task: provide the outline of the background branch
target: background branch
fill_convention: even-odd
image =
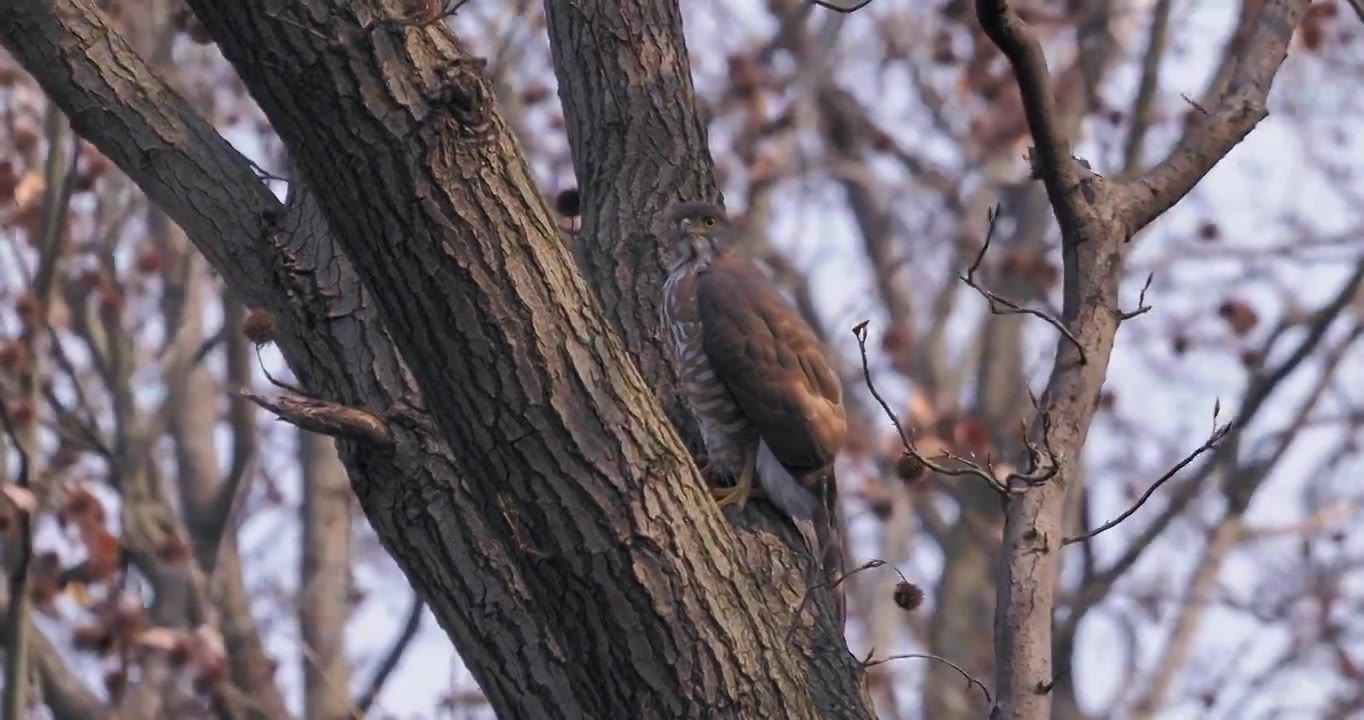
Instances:
[[[1179,201],[1268,115],[1266,102],[1274,77],[1287,54],[1289,43],[1309,3],[1305,0],[1265,0],[1246,43],[1246,50],[1237,61],[1226,90],[1209,114],[1196,114],[1192,125],[1165,159],[1138,178],[1123,184],[1119,202],[1126,220],[1133,231],[1143,228]]]
[[[425,608],[424,602],[414,597],[397,636],[393,639],[373,673],[365,689],[357,697],[354,704],[363,713],[369,713],[388,680],[401,662],[421,626],[421,621]]]

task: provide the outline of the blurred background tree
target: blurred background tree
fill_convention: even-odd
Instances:
[[[250,314],[173,222],[69,124],[12,57],[0,58],[0,388],[11,432],[0,464],[7,571],[12,574],[29,510],[34,533],[28,585],[34,626],[6,624],[5,642],[25,633],[35,677],[32,717],[245,717],[493,717],[484,696],[360,513],[331,439],[272,421],[236,390],[268,394],[295,381],[274,345],[268,314]],[[1134,506],[1157,480],[1167,480],[1121,525],[1064,550],[1054,638],[1054,718],[1350,718],[1364,712],[1363,392],[1364,184],[1357,175],[1364,144],[1352,121],[1364,111],[1364,13],[1356,0],[1325,0],[1310,5],[1270,96],[1271,116],[1187,198],[1133,240],[1121,290],[1126,304],[1145,311],[1123,323],[1084,458],[1084,482],[1069,488],[1065,534],[1080,537]],[[880,718],[984,718],[990,703],[949,664],[895,656],[931,653],[990,683],[1001,528],[1000,497],[984,482],[912,468],[886,415],[866,391],[854,324],[868,320],[871,375],[926,455],[1011,459],[1056,351],[1056,330],[1031,315],[997,314],[958,277],[980,252],[992,206],[1000,209],[978,279],[1003,297],[1046,312],[1062,303],[1059,237],[1047,197],[1023,158],[1032,142],[1011,67],[980,29],[970,2],[878,0],[848,16],[794,0],[681,2],[692,73],[719,185],[752,253],[764,259],[840,360],[854,429],[839,474],[851,567],[886,561],[848,579],[850,650],[869,665],[871,691]],[[1055,79],[1058,119],[1096,173],[1128,179],[1151,167],[1225,90],[1263,1],[1031,0],[1016,5],[1042,41]],[[602,274],[585,243],[603,241],[584,224],[561,93],[592,92],[590,82],[560,87],[541,3],[470,1],[444,20],[475,55],[485,58],[502,111],[587,275]],[[281,141],[195,18],[178,0],[98,3],[114,30],[254,164],[262,181],[283,198],[292,171]],[[1174,474],[1168,472],[1231,420],[1231,434]]]

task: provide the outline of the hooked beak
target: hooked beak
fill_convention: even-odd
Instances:
[[[689,230],[691,223],[692,222],[690,218],[683,218],[680,222],[681,229],[685,232]]]

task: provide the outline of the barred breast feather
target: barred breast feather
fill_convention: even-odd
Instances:
[[[735,476],[741,470],[745,452],[756,442],[756,433],[729,391],[716,375],[703,344],[703,327],[697,312],[696,296],[697,272],[685,267],[674,272],[665,283],[664,326],[669,333],[687,401],[698,421],[709,460],[722,472]]]

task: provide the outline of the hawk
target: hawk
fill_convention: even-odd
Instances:
[[[720,506],[736,504],[742,509],[752,493],[755,479],[763,494],[795,524],[816,561],[832,576],[842,571],[841,539],[836,526],[836,481],[832,463],[844,443],[847,427],[840,380],[830,367],[820,339],[755,262],[736,251],[738,234],[718,204],[688,201],[668,208],[667,221],[676,234],[675,259],[664,287],[663,318],[679,366],[685,399],[697,418],[712,470],[736,478],[735,488],[711,488]]]

